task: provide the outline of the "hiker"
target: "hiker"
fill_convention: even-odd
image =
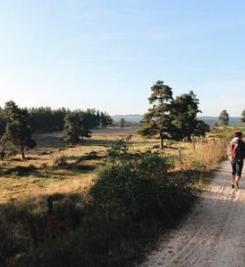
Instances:
[[[239,183],[240,178],[241,180],[242,171],[244,162],[245,154],[245,144],[242,139],[244,137],[243,136],[242,132],[237,132],[236,131],[235,136],[231,141],[229,145],[228,152],[229,158],[231,162],[232,170],[232,179],[231,184],[233,189],[234,188],[238,189]]]

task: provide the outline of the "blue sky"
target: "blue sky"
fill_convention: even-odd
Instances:
[[[206,1],[186,0],[86,0],[0,0],[0,105],[11,98],[21,106],[43,106],[81,108],[95,107],[113,114],[144,113],[148,107],[147,97],[149,96],[151,85],[158,80],[162,80],[172,87],[175,95],[194,90],[200,100],[204,115],[218,115],[222,109],[227,109],[231,115],[239,115],[245,107],[245,1],[204,0]]]

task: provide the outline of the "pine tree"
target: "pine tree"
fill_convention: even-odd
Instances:
[[[29,124],[29,118],[27,110],[23,109],[21,109],[12,101],[10,101],[5,104],[4,113],[6,120],[6,126],[5,131],[1,139],[1,144],[2,142],[3,147],[8,147],[9,145],[13,145],[19,148],[21,152],[22,158],[23,159],[25,159],[25,148],[31,148],[35,147],[36,143],[35,142],[32,138],[32,133],[31,128]]]
[[[143,123],[143,128],[140,132],[144,135],[158,135],[160,138],[160,148],[163,149],[163,142],[165,138],[170,138],[172,125],[171,124],[171,118],[172,104],[173,96],[172,89],[167,85],[165,85],[163,81],[157,81],[151,88],[151,94],[149,98],[149,102],[151,106],[148,111],[144,116],[142,123]]]
[[[186,138],[190,141],[193,135],[199,135],[197,136],[204,135],[209,130],[209,126],[202,121],[197,119],[197,114],[202,112],[199,109],[199,101],[193,91],[191,91],[187,94],[185,94],[176,97],[173,101],[172,115],[173,121],[172,120],[173,127],[172,134],[172,138],[176,140],[180,140]]]
[[[64,141],[69,144],[76,144],[80,141],[81,129],[81,125],[80,116],[78,112],[70,112],[65,116],[64,131]]]

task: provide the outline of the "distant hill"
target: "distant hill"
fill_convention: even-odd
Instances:
[[[123,118],[128,122],[134,123],[138,123],[142,120],[143,116],[144,115],[138,114],[127,114],[125,115],[116,115],[112,116],[113,120],[117,122],[120,121],[121,118]],[[210,116],[201,116],[200,119],[204,120],[207,124],[212,125],[213,125],[218,121],[218,117]],[[236,126],[241,124],[240,117],[231,117],[230,120],[230,124]]]
[[[200,119],[204,120],[207,124],[212,125],[214,125],[217,121],[218,123],[218,117],[206,116],[201,116]],[[241,118],[239,117],[230,117],[230,125],[235,126],[241,125]]]
[[[136,114],[130,114],[126,115],[116,115],[112,116],[113,120],[117,122],[120,121],[121,118],[124,118],[127,122],[138,123],[142,120],[143,116],[144,115]]]

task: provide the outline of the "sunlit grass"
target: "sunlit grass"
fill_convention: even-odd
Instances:
[[[61,139],[62,135],[58,134],[47,134],[35,136],[39,146],[35,149],[28,152],[26,161],[22,161],[19,155],[5,161],[0,161],[1,178],[0,191],[0,203],[6,203],[12,201],[16,201],[20,202],[28,198],[41,196],[45,194],[62,193],[71,193],[81,191],[90,186],[95,175],[95,168],[107,161],[107,150],[118,140],[127,138],[130,134],[129,143],[129,152],[132,153],[158,150],[159,144],[159,140],[155,138],[147,139],[142,137],[130,129],[116,130],[112,130],[96,131],[92,138],[83,142],[79,145],[71,147],[66,147]],[[172,156],[175,163],[175,170],[182,170],[195,169],[203,171],[208,171],[217,167],[220,160],[224,157],[226,150],[226,143],[220,139],[210,138],[196,140],[194,143],[166,141],[166,147],[161,153]],[[73,167],[69,168],[54,168],[55,162],[62,157]],[[80,157],[95,151],[99,158],[95,160],[84,160],[79,162]],[[21,167],[25,168],[22,173],[17,173],[22,171]],[[55,147],[51,146],[55,143]]]

